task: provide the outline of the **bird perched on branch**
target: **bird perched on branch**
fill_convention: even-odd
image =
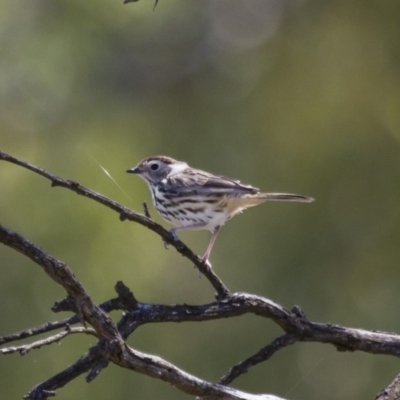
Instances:
[[[175,226],[169,232],[178,240],[176,232],[182,230],[210,230],[212,235],[202,260],[210,269],[209,257],[221,226],[237,214],[250,207],[256,206],[267,201],[314,202],[313,198],[296,194],[278,193],[263,193],[257,188],[223,176],[213,174],[197,169],[192,168],[185,162],[164,156],[153,156],[143,160],[135,167],[131,168],[126,172],[138,174],[148,185],[151,192],[154,206],[161,216],[168,222]]]

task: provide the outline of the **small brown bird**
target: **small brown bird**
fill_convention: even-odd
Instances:
[[[227,221],[237,214],[246,209],[260,204],[268,200],[273,201],[314,202],[313,198],[301,195],[281,193],[261,193],[259,189],[220,175],[214,175],[198,169],[191,168],[187,163],[164,156],[153,156],[143,160],[135,167],[126,172],[138,174],[148,185],[152,194],[153,203],[156,209],[165,220],[175,226],[169,232],[178,240],[176,232],[180,230],[210,230],[212,235],[205,253],[202,259],[210,269],[209,257],[220,228]]]

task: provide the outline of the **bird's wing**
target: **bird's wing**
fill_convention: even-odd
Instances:
[[[204,195],[208,195],[213,193],[218,194],[254,194],[259,192],[259,189],[242,183],[239,181],[228,178],[227,177],[214,175],[200,170],[189,169],[175,175],[170,176],[164,186],[167,191],[177,196]]]

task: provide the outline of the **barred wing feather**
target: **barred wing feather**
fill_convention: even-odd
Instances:
[[[259,193],[259,189],[224,176],[218,176],[210,174],[197,170],[192,170],[179,174],[173,175],[168,178],[164,188],[168,191],[174,192],[176,196],[204,195],[213,194],[231,195],[234,194],[254,194]]]

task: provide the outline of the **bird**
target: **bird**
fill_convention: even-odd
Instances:
[[[173,235],[174,240],[179,240],[177,232],[183,230],[211,230],[211,238],[202,259],[206,267],[211,271],[210,255],[220,229],[227,221],[247,208],[259,205],[267,201],[284,201],[310,203],[315,200],[311,197],[287,193],[263,193],[257,188],[225,176],[212,174],[208,172],[190,167],[186,162],[176,160],[166,156],[152,156],[142,160],[134,167],[127,170],[128,173],[136,174],[146,182],[151,192],[153,205],[163,219],[174,226],[169,232]]]

